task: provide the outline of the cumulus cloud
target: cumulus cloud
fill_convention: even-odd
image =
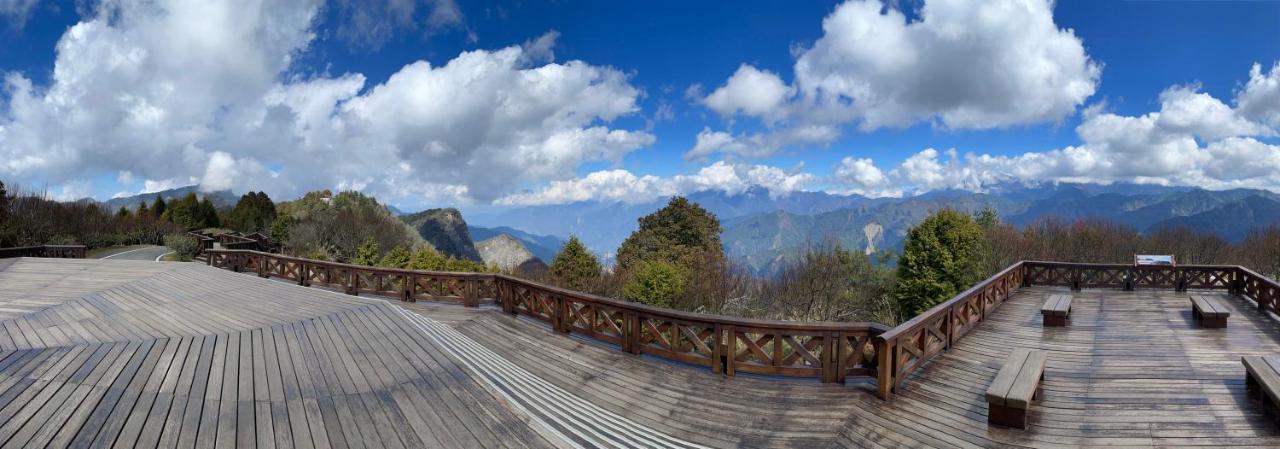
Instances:
[[[105,2],[96,15],[70,28],[59,42],[51,84],[39,87],[18,72],[5,75],[6,103],[0,105],[0,177],[56,184],[82,178],[88,173],[129,171],[150,191],[199,181],[204,189],[259,189],[287,197],[310,189],[359,186],[390,199],[493,200],[524,184],[572,178],[577,167],[586,162],[617,162],[627,153],[653,144],[652,133],[612,127],[614,119],[637,113],[639,92],[621,71],[580,61],[536,64],[520,46],[467,52],[439,66],[422,61],[407,64],[383,83],[370,86],[364,75],[292,76],[294,58],[310,46],[319,5],[310,0],[239,2]],[[553,38],[541,39],[539,52],[550,52]]]
[[[1241,114],[1250,119],[1267,125],[1275,129],[1280,129],[1280,62],[1276,62],[1268,72],[1263,72],[1261,65],[1255,63],[1249,72],[1250,78],[1242,90],[1237,93],[1236,102]]]
[[[1076,132],[1083,143],[1063,148],[1011,156],[996,156],[928,148],[909,156],[898,166],[888,171],[887,180],[880,183],[899,187],[913,193],[942,189],[984,190],[993,185],[1010,182],[1033,184],[1049,182],[1078,182],[1101,183],[1126,182],[1168,185],[1189,185],[1217,189],[1244,187],[1280,190],[1280,147],[1257,139],[1275,134],[1273,129],[1245,119],[1243,106],[1233,109],[1221,101],[1198,91],[1198,86],[1174,86],[1161,93],[1161,109],[1136,117],[1105,112],[1103,105],[1088,108]],[[859,193],[870,191],[872,176],[858,177],[863,173],[882,172],[868,160],[846,158],[836,170],[837,189]]]
[[[976,3],[958,0],[928,0],[919,11],[919,20],[909,21],[904,14],[875,0],[852,0],[841,5],[822,21],[823,35],[811,47],[798,49],[792,86],[784,86],[778,77],[745,64],[725,84],[702,101],[720,114],[758,117],[773,129],[782,145],[805,143],[786,139],[797,128],[828,127],[854,123],[863,130],[906,126],[926,121],[951,129],[986,129],[1058,121],[1072,114],[1096,89],[1102,67],[1088,57],[1081,41],[1070,29],[1061,29],[1053,22],[1052,5],[1048,0],[1007,0]]]
[[[694,174],[663,177],[648,175],[638,176],[624,169],[596,171],[579,178],[553,182],[541,189],[513,194],[498,200],[498,204],[515,205],[533,205],[562,204],[585,201],[628,202],[642,202],[668,196],[710,190],[718,190],[733,194],[742,192],[753,186],[765,187],[771,194],[782,194],[801,190],[816,180],[816,176],[802,171],[802,167],[790,170],[764,165],[739,165],[721,161],[701,168]]]
[[[724,85],[718,88],[702,100],[705,105],[726,118],[740,113],[753,116],[762,117],[771,122],[781,118],[783,111],[782,105],[792,93],[792,88],[784,83],[776,74],[743,64],[728,80]]]

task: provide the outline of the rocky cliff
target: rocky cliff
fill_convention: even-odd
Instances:
[[[467,225],[459,211],[454,208],[442,208],[440,209],[431,209],[416,213],[400,216],[402,220],[411,226],[421,237],[442,253],[457,258],[480,262],[484,262],[472,241]]]

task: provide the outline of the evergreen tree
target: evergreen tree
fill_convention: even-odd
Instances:
[[[200,207],[200,203],[194,192],[190,192],[182,198],[173,200],[167,204],[161,202],[167,220],[188,230],[202,227],[204,222],[204,217]]]
[[[130,216],[130,212],[126,207],[122,206],[117,210],[116,216],[118,218],[126,218]]]
[[[684,290],[688,277],[688,272],[683,268],[675,264],[663,261],[642,261],[634,270],[632,277],[623,287],[623,295],[626,299],[654,306],[668,308],[672,307],[676,299]]]
[[[680,265],[685,268],[691,268],[703,262],[707,255],[723,259],[724,255],[720,239],[721,226],[717,218],[697,204],[679,196],[671,198],[667,206],[638,220],[640,226],[620,246],[617,256],[617,265],[623,272],[644,261],[660,261]]]
[[[412,255],[405,246],[397,245],[383,255],[377,265],[381,267],[398,268],[408,268]]]
[[[910,318],[950,298],[981,280],[986,243],[984,231],[969,215],[950,209],[943,209],[928,217],[924,221],[909,230],[898,265],[898,278],[895,295],[905,318]]]
[[[563,287],[576,290],[586,290],[592,280],[598,277],[601,272],[601,266],[596,256],[589,252],[576,236],[570,236],[569,240],[555,257],[550,267],[551,272],[557,284]]]
[[[137,211],[137,215],[140,217],[150,215],[150,210],[148,206],[146,201],[140,201]]]
[[[357,250],[355,258],[351,261],[355,264],[360,265],[372,266],[379,261],[379,249],[377,241],[371,238],[368,238],[361,243]]]
[[[160,195],[157,196],[151,208],[153,213],[158,217],[164,216],[167,217],[165,214],[168,208],[166,203]]]
[[[199,223],[199,227],[206,228],[215,228],[220,227],[220,221],[217,210],[209,198],[205,197],[199,204],[198,209]]]
[[[249,192],[241,197],[228,216],[226,226],[242,232],[249,233],[267,230],[274,222],[276,218],[276,209],[274,204],[264,192]]]

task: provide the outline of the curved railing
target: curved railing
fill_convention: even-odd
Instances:
[[[1243,267],[1207,265],[1149,266],[1021,261],[892,329],[876,323],[811,323],[753,319],[676,311],[582,293],[500,274],[435,272],[360,266],[244,250],[209,250],[208,264],[216,267],[291,280],[301,285],[319,285],[340,289],[349,294],[369,293],[396,297],[408,301],[427,299],[455,301],[473,307],[490,300],[508,313],[525,315],[548,323],[554,331],[576,334],[613,345],[624,351],[708,367],[714,372],[731,376],[739,372],[781,376],[818,378],[825,382],[842,382],[851,377],[875,380],[880,397],[887,399],[915,372],[932,358],[945,351],[984,320],[1020,287],[1036,285],[1066,286],[1076,290],[1087,288],[1223,289],[1256,301],[1260,310],[1280,314],[1280,284]]]
[[[0,248],[0,258],[34,257],[55,258],[77,258],[82,259],[86,257],[86,247],[81,245],[43,245],[39,246]]]
[[[1018,287],[1037,285],[1065,286],[1075,290],[1086,288],[1118,288],[1129,290],[1140,288],[1174,289],[1181,292],[1190,289],[1222,289],[1241,294],[1258,302],[1260,309],[1276,312],[1276,300],[1280,295],[1280,285],[1243,267],[1217,265],[1153,266],[1137,266],[1130,264],[1106,264],[1021,261],[954,297],[876,337],[876,352],[881,358],[877,375],[877,385],[881,398],[888,399],[907,378],[927,361],[952,346],[997,307],[1005,302]]]
[[[468,306],[476,306],[483,300],[491,300],[507,313],[525,315],[548,323],[554,331],[576,334],[614,345],[625,352],[648,355],[709,368],[714,372],[732,376],[740,372],[782,376],[819,378],[825,382],[843,382],[849,377],[873,378],[877,361],[872,338],[889,328],[875,323],[806,323],[747,319],[734,317],[683,312],[576,292],[500,274],[482,273],[451,273],[368,267],[242,250],[208,250],[210,266],[292,280],[301,285],[319,285],[340,289],[349,294],[370,293],[397,297],[403,300],[440,299],[456,301]]]

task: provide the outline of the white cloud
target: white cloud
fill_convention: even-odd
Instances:
[[[774,73],[758,69],[750,65],[742,64],[723,86],[718,88],[702,100],[706,106],[727,118],[740,113],[752,116],[763,117],[770,122],[777,121],[784,112],[782,105],[792,94],[792,88],[788,86]]]
[[[888,178],[884,177],[884,173],[876,165],[876,161],[870,160],[868,156],[867,159],[855,159],[846,155],[845,159],[840,159],[840,165],[836,165],[836,179],[859,188],[876,188],[888,184]]]
[[[664,177],[649,175],[638,176],[624,169],[597,171],[575,179],[551,182],[548,186],[537,190],[509,195],[497,201],[501,205],[530,205],[563,204],[583,201],[630,202],[643,202],[667,196],[710,190],[718,190],[733,194],[742,192],[753,186],[765,187],[771,194],[781,194],[801,190],[816,180],[815,176],[797,169],[789,170],[763,165],[737,165],[721,161],[701,168],[695,174]]]
[[[366,77],[357,73],[329,76],[294,76],[293,60],[310,46],[320,6],[313,1],[245,2],[112,2],[68,30],[59,42],[51,84],[39,87],[17,72],[5,75],[8,102],[0,105],[0,177],[56,184],[82,178],[85,173],[129,171],[149,192],[199,181],[204,189],[265,190],[276,196],[293,196],[307,190],[360,185],[373,194],[410,195],[406,199],[437,199],[447,192],[449,201],[489,201],[511,192],[516,186],[571,178],[583,162],[619,162],[624,155],[654,143],[652,133],[613,128],[614,119],[638,113],[639,92],[621,71],[580,61],[535,65],[521,47],[466,52],[438,67],[423,60],[407,64],[383,83],[366,87]],[[549,57],[554,33],[540,39],[535,59]]]
[[[1242,115],[1257,122],[1265,124],[1275,129],[1280,129],[1280,62],[1276,62],[1269,72],[1263,72],[1260,64],[1253,64],[1250,71],[1250,78],[1242,90],[1238,91],[1236,96],[1237,107]]]
[[[851,0],[841,5],[822,21],[823,35],[811,47],[795,49],[794,85],[786,88],[777,77],[744,65],[716,94],[723,93],[713,104],[709,95],[706,104],[721,114],[738,114],[760,118],[771,127],[778,147],[804,143],[786,138],[797,136],[794,128],[831,128],[855,122],[863,131],[931,122],[952,129],[986,129],[1058,121],[1070,116],[1096,89],[1102,67],[1087,56],[1082,42],[1070,29],[1061,29],[1053,22],[1052,5],[1048,0],[1005,0],[974,3],[960,0],[928,0],[919,11],[919,20],[910,21],[900,12],[873,0]],[[767,95],[750,96],[749,85],[768,86]],[[794,88],[794,100],[783,102],[777,98],[788,96]],[[839,134],[827,133],[828,143]]]

